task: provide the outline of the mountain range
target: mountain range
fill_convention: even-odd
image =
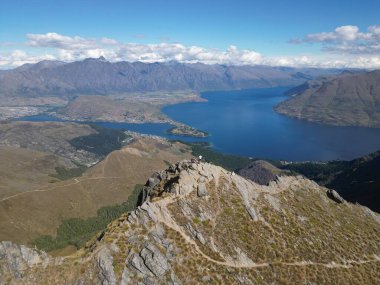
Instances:
[[[0,96],[45,96],[58,95],[63,96],[96,94],[100,95],[133,92],[191,90],[200,91],[242,89],[279,86],[293,86],[301,84],[308,80],[317,78],[322,75],[332,75],[342,73],[340,69],[327,69],[305,68],[299,69],[286,67],[256,66],[247,66],[208,65],[200,63],[189,64],[174,62],[154,63],[132,62],[109,62],[102,57],[95,59],[91,58],[80,61],[68,63],[57,61],[44,61],[34,64],[26,64],[17,68],[0,72]]]

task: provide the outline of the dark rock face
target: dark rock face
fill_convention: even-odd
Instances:
[[[333,125],[350,126],[380,127],[380,70],[359,74],[344,74],[340,76],[327,78],[320,80],[312,81],[292,89],[289,93],[295,95],[286,101],[280,103],[276,108],[277,112],[293,117],[310,121]]]
[[[243,177],[251,180],[261,185],[268,185],[270,181],[272,181],[276,179],[277,175],[281,174],[285,171],[282,171],[266,161],[258,160],[259,161],[254,161],[244,168],[241,169],[236,172]]]

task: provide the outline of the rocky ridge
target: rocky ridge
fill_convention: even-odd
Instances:
[[[380,217],[367,208],[345,202],[336,194],[303,177],[280,176],[266,186],[257,184],[222,168],[193,159],[174,164],[165,170],[154,174],[147,182],[143,192],[141,207],[129,214],[125,214],[109,225],[107,229],[75,255],[61,259],[55,259],[35,250],[3,242],[0,248],[0,284],[61,284],[200,284],[204,283],[217,284],[223,282],[227,284],[293,284],[297,283],[318,284],[349,283],[354,284],[376,284],[380,279],[380,239]]]

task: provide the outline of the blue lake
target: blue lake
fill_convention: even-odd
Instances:
[[[209,101],[205,102],[196,102],[173,105],[165,107],[162,112],[176,120],[212,134],[209,138],[202,139],[170,135],[166,131],[173,126],[166,124],[136,124],[126,123],[92,122],[98,125],[110,128],[134,131],[147,134],[163,136],[169,139],[177,139],[190,142],[195,141],[202,141],[209,142],[216,150],[226,153],[262,158],[297,161],[316,160],[323,161],[339,159],[352,159],[380,149],[380,129],[353,127],[338,127],[316,124],[286,117],[275,112],[273,108],[276,104],[288,98],[282,93],[288,88],[269,88],[252,90],[217,92],[205,92],[201,96]],[[19,120],[32,121],[61,121],[60,119],[43,115],[19,118]]]
[[[282,94],[288,88],[271,88],[266,89],[220,92],[206,92],[201,96],[209,101],[201,104],[200,102],[186,103],[164,107],[163,112],[175,120],[179,121],[210,133],[212,137],[208,139],[216,150],[228,153],[263,158],[277,159],[297,161],[314,160],[322,161],[340,159],[352,159],[380,149],[380,129],[353,127],[339,127],[316,124],[286,117],[277,113],[273,110],[274,106],[288,97]]]

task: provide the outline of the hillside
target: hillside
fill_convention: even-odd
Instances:
[[[345,199],[353,203],[360,203],[360,204],[368,207],[374,211],[380,213],[380,175],[380,151],[379,151],[360,158],[349,161],[333,161],[325,164],[307,163],[297,163],[285,165],[282,168],[298,172],[326,187],[334,189],[340,193]]]
[[[0,199],[19,193],[33,189],[37,189],[47,184],[58,181],[54,176],[57,168],[68,169],[73,166],[71,162],[61,157],[50,153],[38,151],[15,147],[0,146],[0,155],[1,159],[0,172]]]
[[[380,71],[376,70],[367,73],[351,74],[314,81],[309,82],[290,91],[294,96],[276,106],[276,111],[282,114],[293,117],[319,123],[342,126],[380,127]]]
[[[51,122],[2,122],[0,125],[0,146],[21,148],[49,153],[53,154],[62,158],[69,162],[69,166],[74,167],[77,165],[91,165],[97,162],[101,159],[101,155],[84,149],[80,145],[75,146],[73,142],[75,142],[82,137],[93,137],[100,133],[95,129],[88,125],[82,124]]]
[[[4,164],[0,171],[1,185],[0,190],[8,189],[6,193],[1,192],[0,205],[0,228],[8,230],[0,231],[0,240],[7,240],[31,244],[33,240],[42,235],[55,235],[61,223],[70,218],[78,218],[83,219],[96,216],[98,210],[103,207],[119,205],[127,201],[137,184],[143,184],[152,172],[162,169],[169,163],[190,157],[188,147],[179,143],[170,143],[162,139],[133,135],[133,139],[120,150],[116,150],[107,155],[104,160],[89,168],[83,174],[75,175],[62,180],[48,175],[56,173],[52,166],[45,171],[37,165],[38,160],[34,161],[35,165],[28,160],[28,164],[21,164],[21,160],[8,165],[9,171]],[[36,152],[27,148],[17,148],[20,153],[34,154]],[[65,133],[59,133],[59,126],[65,130],[64,124],[60,123],[56,124],[57,139]],[[42,124],[40,123],[30,123],[29,126]],[[30,180],[29,174],[36,175]],[[52,141],[52,146],[59,147]],[[85,128],[89,127],[85,125],[78,125]],[[9,173],[12,169],[15,173]],[[11,129],[15,131],[16,127]]]
[[[345,202],[337,202],[329,198],[325,189],[305,178],[290,176],[281,177],[266,186],[259,185],[211,164],[194,161],[175,163],[164,171],[154,174],[148,181],[144,190],[146,200],[136,211],[122,216],[109,225],[107,229],[80,251],[66,258],[52,258],[41,252],[5,242],[0,243],[0,281],[9,284],[34,284],[38,283],[57,284],[200,284],[204,283],[215,284],[320,284],[377,284],[380,279],[380,245],[379,241],[380,217],[366,208]]]
[[[301,84],[306,80],[315,78],[321,75],[335,74],[341,71],[330,69],[298,69],[281,67],[259,66],[234,66],[197,64],[184,64],[176,62],[158,63],[126,62],[119,62],[111,63],[102,58],[67,63],[46,61],[35,64],[28,64],[3,73],[0,79],[0,96],[25,97],[36,97],[58,95],[65,98],[75,95],[90,95],[119,94],[133,92],[193,90],[197,91],[241,89],[280,86],[285,86]]]
[[[246,166],[242,168],[237,170],[237,173],[243,177],[261,185],[268,185],[271,181],[275,180],[277,176],[290,174],[285,170],[285,171],[278,168],[266,161],[262,160],[256,160],[251,162]]]

